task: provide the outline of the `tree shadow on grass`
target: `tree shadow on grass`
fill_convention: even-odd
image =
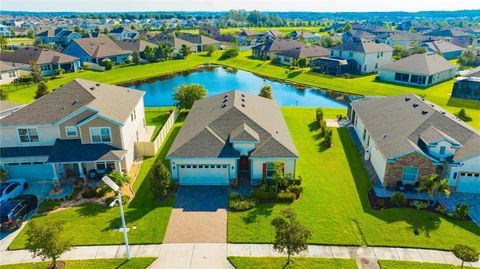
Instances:
[[[480,110],[480,102],[473,101],[450,97],[447,103],[448,106],[460,108],[464,108],[471,109]]]
[[[295,71],[288,73],[287,78],[290,79],[294,78],[303,73],[301,72],[303,71],[298,70],[296,71]]]
[[[266,204],[262,204],[251,210],[244,216],[242,216],[242,219],[247,225],[256,221],[258,217],[262,217],[265,218],[271,216],[274,204],[273,203],[270,203]]]
[[[87,202],[75,207],[75,212],[76,212],[82,217],[93,217],[99,215],[97,214],[105,213],[109,209],[107,206],[98,204],[93,202]]]

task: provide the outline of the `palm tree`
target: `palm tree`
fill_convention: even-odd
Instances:
[[[439,202],[440,196],[442,193],[448,198],[450,195],[450,190],[448,185],[448,181],[447,179],[443,179],[441,180],[437,180],[435,183],[435,188],[434,193],[436,193],[437,198],[437,202]]]
[[[423,176],[419,186],[419,192],[423,192],[422,191],[426,192],[428,196],[427,199],[427,204],[430,205],[430,197],[433,197],[436,191],[436,178],[439,176],[435,174],[430,175],[432,176]]]
[[[2,50],[6,49],[8,44],[7,39],[6,37],[2,35],[1,37],[0,35],[0,49]]]

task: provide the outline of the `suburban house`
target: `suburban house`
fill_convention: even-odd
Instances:
[[[119,40],[115,41],[120,48],[126,51],[134,51],[139,52],[139,54],[141,58],[145,58],[143,53],[146,47],[148,46],[153,49],[157,47],[157,45],[153,43],[144,40],[136,39],[128,39],[126,40]]]
[[[456,66],[438,54],[432,53],[426,53],[422,54],[415,54],[386,65],[380,67],[378,71],[378,78],[383,81],[393,82],[405,84],[409,84],[419,86],[430,86],[452,78],[455,76],[456,70]]]
[[[89,62],[97,64],[100,64],[102,60],[108,59],[112,61],[114,64],[119,63],[123,63],[129,59],[131,51],[122,49],[120,46],[108,37],[100,37],[96,38],[86,38],[74,39],[67,45],[63,51],[63,53],[79,58],[82,65]]]
[[[268,31],[267,31],[258,35],[257,38],[257,40],[268,41],[270,41],[281,38],[285,35],[283,33],[277,30],[270,30]]]
[[[196,53],[197,51],[197,45],[177,37],[170,36],[164,35],[157,35],[147,40],[151,43],[157,44],[157,45],[163,42],[165,42],[170,43],[173,47],[174,51],[173,49],[172,57],[176,57],[180,56],[180,50],[182,46],[182,45],[186,45],[190,50],[191,53]]]
[[[454,59],[458,58],[462,54],[465,49],[466,48],[461,47],[449,42],[440,40],[436,40],[432,41],[422,42],[421,45],[422,47],[426,48],[427,51],[432,52],[439,54],[441,54],[446,60]]]
[[[236,178],[240,182],[247,181],[251,184],[258,184],[262,178],[270,179],[274,172],[274,163],[279,161],[284,163],[284,172],[295,176],[295,168],[298,154],[278,104],[273,100],[238,91],[230,91],[200,100],[195,102],[187,117],[183,126],[174,141],[166,157],[170,162],[170,170],[173,179],[181,185],[227,185]]]
[[[249,39],[255,39],[259,34],[259,33],[253,30],[248,29],[244,29],[240,31],[238,35],[239,37],[243,37]]]
[[[350,41],[346,42],[334,47],[330,48],[330,58],[336,58],[348,60],[354,59],[357,64],[355,71],[357,73],[364,74],[376,72],[380,67],[391,62],[393,50],[390,46],[380,43],[376,43],[373,41],[360,39],[362,40]]]
[[[386,188],[395,188],[401,186],[418,186],[420,179],[436,174],[441,178],[446,178],[452,190],[459,192],[480,193],[480,133],[441,108],[413,94],[384,97],[370,97],[362,98],[352,101],[348,114],[355,133],[364,150],[364,158],[371,163],[381,184]]]
[[[284,39],[274,39],[273,41],[269,41],[264,44],[262,44],[252,47],[252,52],[253,56],[260,58],[269,59],[274,60],[277,53],[295,48],[299,48],[306,45],[305,43],[300,41]]]
[[[75,80],[38,99],[32,103],[0,119],[0,136],[2,143],[0,149],[0,167],[6,168],[9,178],[25,178],[31,180],[56,180],[71,177],[86,177],[93,170],[100,174],[115,170],[128,172],[134,160],[135,155],[134,146],[135,142],[145,139],[145,123],[143,99],[144,92],[123,87],[116,86],[80,79]]]
[[[463,48],[469,47],[467,46],[470,45],[471,36],[467,33],[460,30],[454,29],[438,29],[440,30],[435,30],[425,33],[425,35],[430,36],[441,38],[444,41],[446,41],[458,46],[459,46]]]
[[[282,64],[287,65],[291,65],[294,59],[298,60],[302,58],[305,58],[307,62],[307,66],[310,65],[310,62],[315,59],[328,56],[330,53],[329,49],[319,46],[314,45],[308,46],[305,45],[301,47],[294,48],[284,51],[278,52],[276,55],[276,61]]]
[[[221,42],[219,41],[206,36],[187,33],[181,33],[177,34],[177,37],[184,40],[188,42],[196,45],[196,47],[197,47],[195,51],[200,52],[205,51],[207,45],[211,44],[216,45],[217,49],[221,49]]]
[[[299,39],[303,40],[308,43],[310,43],[316,41],[321,41],[322,37],[319,34],[307,32],[302,30],[297,30],[295,31],[294,31],[289,34],[290,38],[295,39]]]
[[[461,77],[456,78],[456,80],[454,84],[452,93],[452,97],[471,100],[480,101],[480,67],[478,67],[465,74]]]
[[[0,84],[6,84],[10,83],[19,77],[20,77],[20,75],[19,71],[20,67],[14,65],[14,64],[2,61],[0,61]]]
[[[409,32],[392,32],[394,33],[389,33],[379,36],[375,37],[377,42],[386,44],[392,47],[399,46],[400,46],[406,49],[410,49],[412,47],[416,45],[418,45],[427,38],[421,34]]]
[[[119,27],[112,29],[108,34],[113,37],[117,40],[119,40],[134,39],[137,35],[139,33],[132,31],[130,31],[123,27]]]
[[[65,70],[65,72],[76,72],[80,67],[80,62],[78,58],[52,50],[42,48],[30,47],[25,47],[11,52],[1,52],[0,57],[3,61],[19,65],[22,70],[27,71],[31,71],[31,64],[33,63],[37,64],[41,71],[45,76],[54,74],[56,69],[60,68]]]
[[[321,58],[314,59],[309,63],[313,72],[317,72],[334,76],[339,76],[344,74],[348,74],[355,73],[357,69],[357,63],[354,59],[345,60],[340,58],[320,57]]]
[[[0,36],[10,37],[11,35],[11,27],[6,25],[0,24]]]
[[[358,41],[362,39],[364,40],[368,40],[372,41],[375,40],[376,37],[377,36],[369,32],[360,30],[353,30],[353,29],[346,32],[342,35],[342,42],[345,42]]]
[[[36,35],[35,34],[35,38],[39,40],[44,44],[48,44],[53,43],[57,44],[61,46],[65,46],[72,40],[77,38],[81,38],[80,34],[73,31],[66,30],[58,28],[56,29],[52,29],[44,31]]]

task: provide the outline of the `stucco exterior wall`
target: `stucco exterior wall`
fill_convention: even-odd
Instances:
[[[476,173],[480,173],[480,156],[476,156],[476,157],[461,161],[461,165],[457,166],[450,166],[447,173],[447,178],[449,182],[449,186],[456,187],[459,173],[464,172]],[[457,176],[457,178],[454,177]]]
[[[115,147],[119,148],[123,148],[121,132],[121,129],[119,125],[113,123],[101,118],[96,118],[92,120],[81,126],[80,127],[82,143],[87,144],[92,143],[90,135],[90,131],[89,128],[94,127],[110,127],[112,142],[108,144],[110,144]]]
[[[132,121],[132,116],[128,117],[128,119],[124,122],[124,126],[121,127],[121,136],[123,140],[123,148],[127,150],[125,158],[125,169],[129,170],[135,158],[136,154],[134,149],[134,145],[136,141],[144,140],[143,139],[145,136],[145,123],[144,102],[142,98],[131,113],[134,115]]]
[[[20,126],[13,126],[9,127],[3,126],[0,127],[0,135],[1,147],[11,147],[34,146],[50,146],[54,144],[56,139],[60,137],[59,131],[57,126],[36,126],[32,125],[28,126],[24,126],[18,125]],[[39,142],[29,143],[21,143],[18,134],[17,128],[37,128],[39,137]]]
[[[60,138],[63,139],[80,139],[80,131],[78,127],[77,130],[78,136],[73,137],[69,136],[66,135],[66,132],[65,127],[70,126],[74,126],[79,122],[95,114],[96,113],[90,110],[86,110],[76,115],[71,118],[60,124],[59,125]]]
[[[252,181],[258,181],[262,179],[263,177],[263,164],[267,162],[271,162],[282,161],[284,162],[284,173],[291,173],[293,177],[295,177],[296,167],[296,160],[294,159],[269,158],[254,159],[250,158],[251,164],[250,168],[251,178]]]

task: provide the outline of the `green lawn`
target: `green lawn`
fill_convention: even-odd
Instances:
[[[462,267],[458,266],[432,263],[425,263],[406,261],[400,261],[380,260],[379,263],[382,269],[403,269],[407,268],[412,269],[459,269]],[[465,266],[464,269],[472,269],[475,267],[471,267]]]
[[[185,115],[180,115],[168,137],[156,157],[146,158],[143,162],[136,181],[133,187],[136,192],[136,196],[129,205],[125,207],[125,216],[128,228],[134,225],[138,226],[136,230],[131,229],[128,234],[130,244],[162,243],[175,197],[171,196],[165,201],[160,202],[156,201],[150,189],[150,169],[154,162],[163,161],[169,148],[185,119]],[[123,244],[123,233],[113,231],[114,227],[120,227],[121,223],[119,207],[111,208],[93,203],[87,203],[82,205],[50,215],[33,218],[31,221],[45,222],[48,221],[65,221],[65,236],[72,239],[73,245],[88,245]],[[28,224],[15,239],[9,247],[11,249],[20,249],[24,248],[26,237],[25,231],[28,229]]]
[[[304,26],[302,27],[237,27],[221,28],[220,31],[221,34],[235,34],[239,32],[243,29],[248,29],[261,33],[271,30],[277,30],[285,34],[288,34],[296,30],[300,30],[308,32],[313,32],[318,33],[322,35],[326,35],[328,33],[324,32],[319,32],[320,26]],[[196,29],[192,29],[194,30],[181,30],[181,32],[185,32],[198,34],[200,30]]]
[[[169,111],[175,109],[174,107],[157,107],[153,108],[145,108],[146,125],[149,126],[155,126],[155,129],[152,135],[151,140],[152,141],[156,138],[160,131],[163,126],[170,116]]]
[[[292,264],[285,266],[286,262],[286,257],[228,257],[228,259],[231,263],[236,269],[248,269],[252,268],[263,269],[301,269],[305,268],[330,269],[354,269],[358,268],[354,260],[344,259],[334,259],[314,258],[292,257]]]
[[[305,108],[282,108],[286,120],[300,156],[297,165],[297,174],[303,177],[304,193],[300,199],[292,204],[301,223],[307,226],[314,234],[309,243],[316,244],[355,245],[367,244],[373,246],[390,246],[451,249],[458,242],[473,245],[480,249],[480,229],[472,222],[452,221],[432,213],[410,209],[394,209],[379,211],[372,210],[369,205],[367,194],[371,186],[358,153],[347,129],[334,129],[333,148],[325,149],[317,138],[318,128],[314,121],[314,110]],[[274,238],[274,230],[270,222],[287,204],[265,204],[245,212],[229,212],[228,217],[228,242],[272,242]],[[418,237],[413,234],[412,223],[417,223],[421,228],[421,233]]]
[[[98,269],[110,269],[114,268],[121,269],[136,269],[147,268],[150,264],[154,262],[156,258],[150,257],[145,258],[132,258],[131,260],[123,259],[103,259],[81,260],[73,260],[65,261],[65,269],[89,269],[93,268]],[[52,262],[39,262],[37,263],[27,263],[7,265],[2,265],[2,268],[7,269],[43,269],[47,267]]]

